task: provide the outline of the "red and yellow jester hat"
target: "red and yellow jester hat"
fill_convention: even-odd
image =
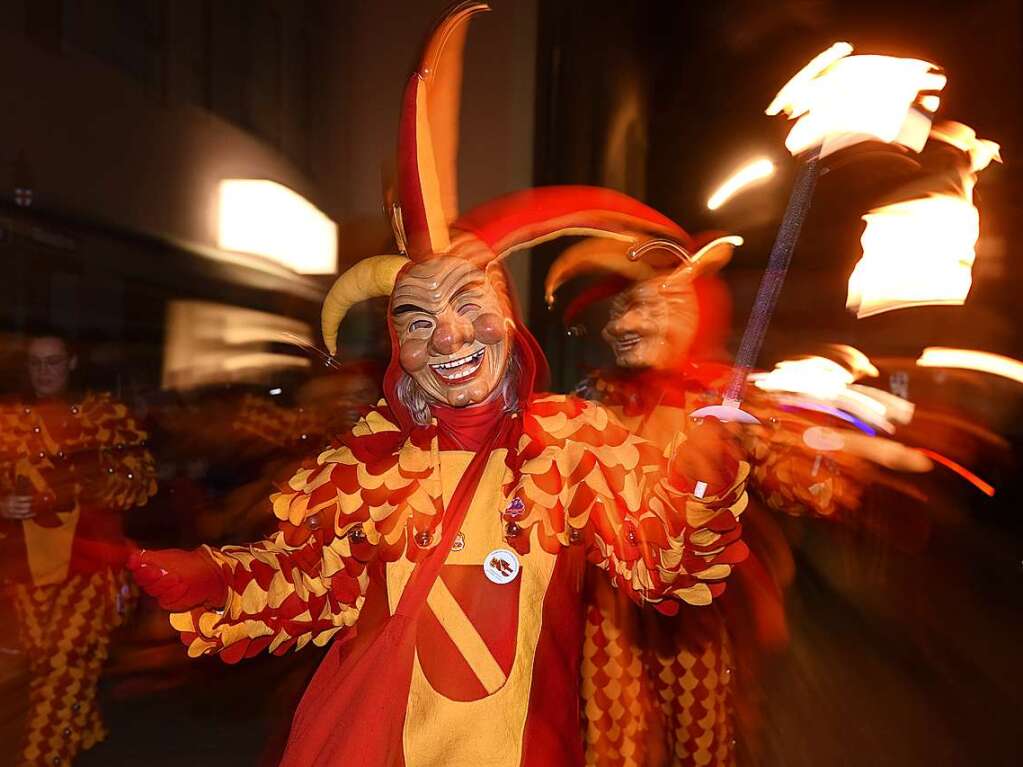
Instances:
[[[392,223],[400,254],[370,257],[356,264],[339,277],[325,299],[321,319],[323,337],[331,355],[337,352],[338,326],[350,307],[358,301],[390,294],[402,267],[443,255],[467,258],[482,267],[520,250],[567,234],[612,239],[630,247],[652,238],[664,239],[690,252],[693,246],[688,235],[674,222],[635,199],[612,190],[583,186],[554,186],[525,190],[500,197],[459,215],[457,195],[457,139],[463,51],[469,19],[476,14],[490,9],[484,2],[459,2],[447,11],[429,37],[418,64],[405,87],[398,136],[398,201],[392,208]]]

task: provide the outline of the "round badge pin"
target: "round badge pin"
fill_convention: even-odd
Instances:
[[[485,558],[483,564],[484,573],[489,580],[497,584],[508,584],[516,578],[520,570],[520,563],[516,554],[508,549],[499,548],[492,551]]]

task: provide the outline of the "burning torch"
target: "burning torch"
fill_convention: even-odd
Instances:
[[[869,140],[895,144],[919,153],[927,139],[934,111],[940,102],[937,94],[944,86],[947,78],[926,61],[874,55],[851,55],[853,48],[847,43],[837,43],[814,58],[780,90],[765,112],[770,116],[783,112],[795,122],[787,137],[786,148],[800,161],[800,167],[738,350],[733,370],[721,404],[695,410],[693,417],[712,417],[723,422],[760,423],[754,416],[740,409],[748,376],[755,365],[811,201],[822,161],[837,151]],[[697,483],[697,496],[706,491],[705,483]]]

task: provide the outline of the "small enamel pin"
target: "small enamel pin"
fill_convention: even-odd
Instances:
[[[490,581],[501,585],[510,583],[516,578],[520,570],[520,563],[515,553],[507,549],[500,548],[492,551],[486,555],[483,564],[484,573]]]

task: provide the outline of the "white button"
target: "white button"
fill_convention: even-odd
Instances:
[[[520,563],[515,553],[507,549],[496,549],[488,553],[483,563],[484,573],[489,580],[498,584],[508,584],[516,578],[520,569]]]

